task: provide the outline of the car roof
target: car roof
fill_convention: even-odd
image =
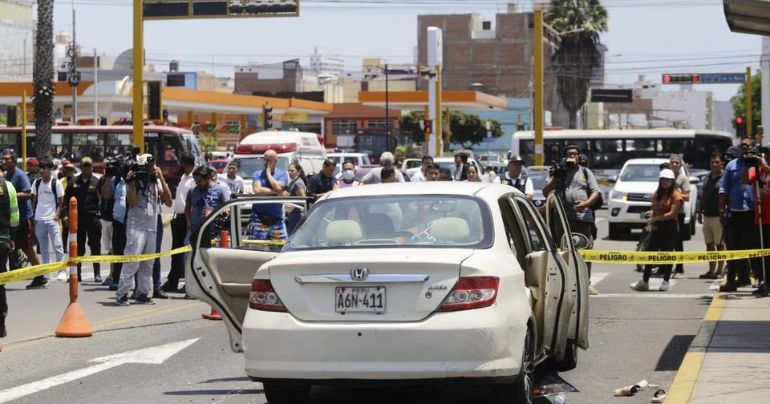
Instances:
[[[398,183],[369,185],[339,189],[329,193],[325,199],[335,199],[355,197],[368,197],[387,196],[410,195],[440,195],[475,196],[483,199],[496,201],[499,196],[513,192],[521,192],[516,189],[506,185],[485,183],[438,181],[436,182]]]
[[[658,165],[669,162],[669,159],[659,158],[643,158],[639,159],[631,159],[626,162],[625,165],[633,164],[648,165]]]
[[[366,153],[348,152],[334,152],[326,154],[330,157],[343,156],[367,156],[367,154]]]

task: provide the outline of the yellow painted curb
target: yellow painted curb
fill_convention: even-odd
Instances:
[[[706,353],[702,351],[688,351],[685,356],[674,379],[667,398],[664,404],[688,404],[695,389],[698,377],[702,368]],[[721,294],[716,294],[712,300],[711,304],[704,317],[703,322],[718,322],[721,318],[726,302],[725,296]]]

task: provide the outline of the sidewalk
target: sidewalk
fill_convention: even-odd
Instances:
[[[667,404],[709,404],[770,402],[770,298],[758,298],[750,293],[755,289],[743,288],[738,292],[728,294],[718,293],[713,300],[700,329],[682,363],[671,388]]]

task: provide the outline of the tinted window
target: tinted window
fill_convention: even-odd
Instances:
[[[660,169],[658,165],[644,164],[640,164],[638,165],[627,165],[623,171],[620,178],[623,181],[654,182],[657,182],[660,174]]]

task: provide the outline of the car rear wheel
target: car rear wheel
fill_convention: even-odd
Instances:
[[[309,399],[310,385],[298,384],[279,384],[268,382],[263,382],[263,388],[268,404],[300,404],[307,403]]]
[[[525,338],[524,350],[520,372],[515,382],[495,386],[494,399],[494,403],[507,404],[511,403],[520,404],[532,404],[534,400],[533,391],[534,381],[533,379],[535,367],[535,341],[534,336],[529,329]]]

